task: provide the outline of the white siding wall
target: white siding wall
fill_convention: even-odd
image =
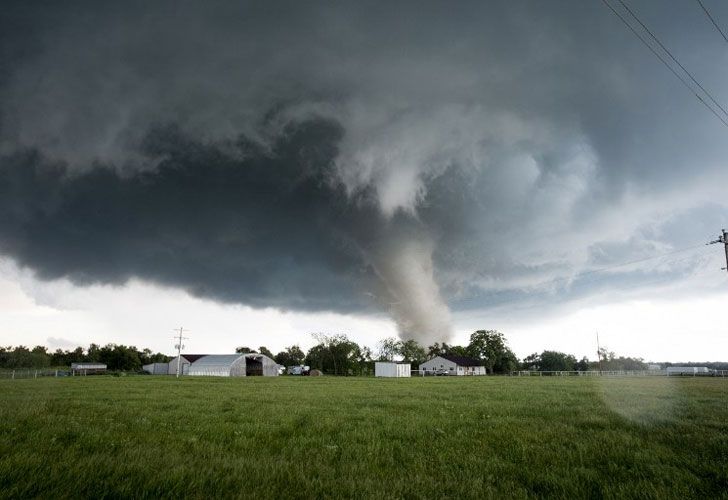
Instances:
[[[169,362],[168,367],[168,374],[173,375],[177,375],[177,356]],[[182,375],[188,374],[190,363],[182,356],[180,364],[180,371]]]
[[[453,372],[457,369],[455,363],[438,356],[425,362],[420,365],[420,371],[434,372],[438,370],[448,370]]]
[[[439,370],[448,370],[451,375],[456,375],[460,376],[469,375],[486,375],[486,370],[484,366],[465,367],[459,366],[452,362],[444,358],[438,356],[431,359],[420,365],[419,369],[428,373],[433,373]]]
[[[411,377],[411,365],[405,363],[385,362],[375,362],[375,377]]]

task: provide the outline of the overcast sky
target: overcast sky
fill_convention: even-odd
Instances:
[[[609,350],[653,360],[728,360],[728,277],[721,245],[704,246],[728,225],[728,130],[599,0],[512,2],[143,2],[103,3],[7,2],[0,17],[0,343],[62,347],[113,342],[171,352],[172,327],[189,327],[188,352],[227,352],[240,345],[280,349],[295,342],[310,348],[312,332],[343,333],[370,347],[385,336],[463,343],[474,329],[501,329],[520,357],[548,348],[596,358],[596,330]],[[631,1],[627,4],[724,108],[728,100],[728,45],[695,2]],[[728,29],[728,4],[704,0],[717,22]]]

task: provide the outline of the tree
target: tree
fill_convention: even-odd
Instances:
[[[448,346],[445,353],[447,355],[459,356],[466,357],[470,357],[471,355],[467,347],[456,345]]]
[[[140,353],[135,346],[129,346],[112,344],[108,344],[98,349],[98,361],[107,365],[108,370],[135,371],[140,370],[142,365],[140,357]]]
[[[379,341],[377,345],[377,359],[380,361],[394,361],[395,357],[400,356],[402,344],[400,340],[393,337],[389,337]]]
[[[590,363],[587,357],[585,356],[575,364],[575,369],[578,371],[589,371],[590,367]]]
[[[410,339],[400,343],[400,350],[399,352],[404,361],[408,362],[417,366],[427,360],[427,351],[417,341]]]
[[[312,368],[316,368],[328,373],[343,375],[355,374],[358,373],[359,365],[358,361],[361,356],[362,350],[356,343],[348,339],[346,335],[342,334],[328,335],[321,333],[316,333],[311,335],[320,343],[310,349],[306,357],[306,364]]]
[[[494,373],[509,373],[517,370],[519,365],[519,361],[516,355],[509,349],[511,348],[506,347],[504,352],[498,358],[493,368]]]
[[[517,366],[517,358],[507,345],[504,334],[495,330],[479,330],[472,333],[470,337],[470,342],[466,349],[469,355],[482,361],[489,373],[502,372],[508,372],[514,370]]]
[[[537,353],[533,353],[523,359],[521,365],[524,370],[538,370],[540,365],[540,355]]]
[[[577,362],[575,356],[561,352],[555,351],[543,351],[540,356],[539,371],[573,371]]]
[[[302,364],[305,358],[305,354],[298,345],[294,345],[286,348],[285,350],[280,352],[275,356],[274,360],[279,364],[287,367],[292,366],[297,366]]]
[[[642,358],[634,358],[621,356],[617,357],[614,352],[608,351],[606,347],[604,347],[599,349],[599,355],[601,360],[602,370],[612,370],[616,371],[621,370],[643,370],[647,368],[647,365]]]
[[[87,361],[92,362],[100,362],[100,346],[94,343],[91,343],[87,351]]]
[[[274,358],[274,356],[272,352],[267,348],[264,346],[260,346],[258,349],[258,353],[262,354],[272,359]]]
[[[372,351],[368,346],[363,346],[359,348],[358,352],[354,353],[355,357],[356,369],[356,375],[368,375],[373,373]]]
[[[443,342],[442,344],[437,342],[427,347],[427,354],[428,358],[439,356],[444,354],[448,354],[450,348],[447,344]]]
[[[240,346],[235,349],[235,352],[241,354],[256,353],[256,351],[255,351],[250,348],[246,346]]]

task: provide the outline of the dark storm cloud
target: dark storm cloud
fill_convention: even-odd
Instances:
[[[375,304],[391,311],[403,332],[428,331],[426,339],[447,330],[448,312],[441,295],[456,305],[478,293],[515,295],[621,258],[627,260],[665,251],[700,237],[695,231],[677,230],[671,222],[702,211],[709,202],[716,227],[728,214],[717,187],[726,180],[727,132],[599,2],[400,2],[396,3],[232,2],[76,3],[72,5],[9,3],[0,21],[0,144],[3,199],[2,244],[5,253],[47,278],[67,276],[78,282],[121,282],[133,276],[178,286],[218,300],[301,309],[363,310]],[[693,5],[632,1],[634,8],[722,102],[727,69],[724,44]],[[716,16],[728,20],[728,13],[716,4]]]
[[[48,280],[68,276],[77,283],[122,283],[134,275],[184,288],[197,295],[256,305],[288,308],[353,310],[362,308],[366,301],[356,292],[357,274],[366,271],[345,228],[377,224],[376,211],[351,205],[341,185],[334,182],[330,172],[342,130],[334,123],[318,121],[288,126],[266,151],[242,137],[227,146],[198,142],[171,126],[154,130],[145,137],[143,156],[156,159],[155,169],[123,175],[112,168],[98,164],[72,175],[63,163],[49,161],[33,149],[2,158],[0,185],[0,209],[5,215],[0,223],[1,249]]]

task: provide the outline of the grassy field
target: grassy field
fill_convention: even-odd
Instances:
[[[434,498],[456,497],[509,498],[542,496],[568,498],[630,497],[649,498],[728,498],[728,379],[508,377],[396,379],[296,378],[292,377],[240,379],[141,377],[98,377],[0,381],[0,497],[196,497],[319,498],[323,497]]]

